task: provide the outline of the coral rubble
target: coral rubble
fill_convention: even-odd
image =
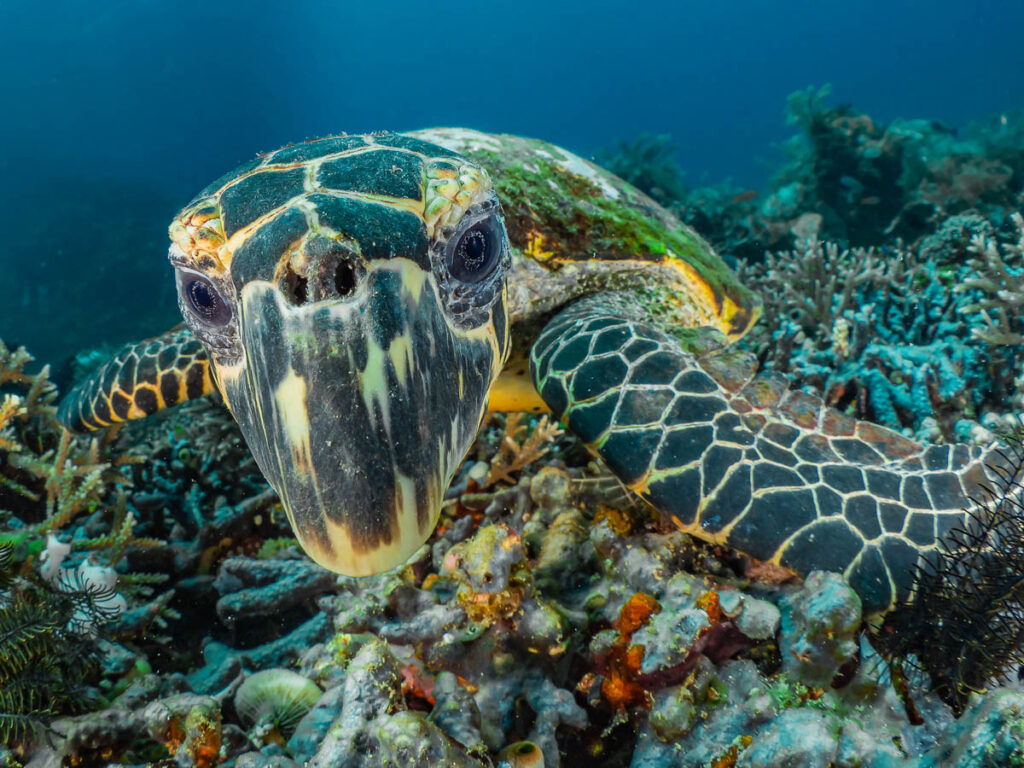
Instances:
[[[835,574],[812,574],[803,585],[778,584],[770,570],[698,543],[662,525],[556,432],[531,419],[496,419],[485,430],[451,492],[437,534],[404,569],[368,579],[344,579],[325,572],[295,552],[273,522],[276,506],[244,458],[188,485],[177,479],[211,470],[208,452],[239,449],[228,422],[212,403],[197,412],[224,443],[210,445],[197,426],[191,443],[172,415],[121,446],[150,456],[127,475],[92,486],[94,508],[49,525],[47,516],[7,526],[7,552],[47,552],[37,588],[46,589],[45,570],[77,573],[90,557],[102,554],[126,595],[121,616],[98,616],[96,629],[84,638],[102,665],[89,681],[97,695],[75,699],[92,712],[63,712],[58,694],[26,714],[48,730],[42,739],[31,729],[15,733],[17,756],[46,755],[69,762],[169,760],[198,765],[447,765],[570,766],[593,762],[611,766],[762,765],[940,765],[947,755],[976,753],[979,734],[992,734],[999,756],[1015,755],[1013,689],[969,697],[955,728],[944,702],[917,686],[913,691],[917,726],[904,702],[907,692],[861,635],[860,606],[855,594]],[[90,463],[116,467],[118,460],[54,435],[52,454],[92,451]],[[115,534],[137,513],[159,540]],[[153,488],[185,497],[154,513]],[[32,452],[15,431],[8,430],[11,447]],[[56,633],[66,656],[72,640]],[[23,574],[37,571],[19,559]]]

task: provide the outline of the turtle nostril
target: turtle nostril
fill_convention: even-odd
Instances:
[[[298,305],[305,304],[307,300],[307,279],[302,277],[296,277],[294,284],[295,303]]]
[[[296,308],[350,297],[355,293],[363,271],[358,255],[343,244],[317,237],[306,243],[301,251],[288,254],[279,267],[278,288],[287,302]]]
[[[337,265],[334,275],[334,285],[340,298],[350,295],[355,289],[357,281],[357,275],[354,267],[349,261],[342,261]]]
[[[295,306],[302,306],[307,302],[308,296],[308,282],[306,278],[298,274],[288,265],[285,269],[280,283],[282,291],[286,298]]]

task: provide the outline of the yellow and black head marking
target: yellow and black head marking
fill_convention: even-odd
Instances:
[[[330,138],[290,147],[262,157],[208,187],[172,224],[170,259],[176,271],[180,305],[189,328],[208,349],[218,383],[263,473],[279,494],[302,546],[321,565],[352,576],[375,573],[402,563],[423,543],[433,529],[445,490],[478,429],[492,387],[509,352],[505,282],[510,260],[508,240],[489,177],[480,167],[448,150],[411,137],[388,134]]]

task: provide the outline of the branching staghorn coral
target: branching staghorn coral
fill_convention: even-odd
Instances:
[[[813,237],[800,242],[795,250],[766,255],[764,263],[742,266],[741,276],[761,293],[765,302],[764,319],[746,341],[757,353],[762,366],[791,376],[800,385],[816,388],[830,404],[925,440],[970,440],[968,420],[978,420],[986,411],[1001,412],[1009,408],[1005,399],[1022,364],[1020,346],[993,347],[993,336],[983,333],[993,322],[977,305],[983,299],[977,259],[968,264],[934,247],[925,254],[898,244],[894,247],[844,249]],[[985,307],[997,306],[1009,317],[1012,298],[1002,293]]]
[[[532,425],[532,430],[528,423],[523,423],[527,414],[511,413],[506,415],[504,434],[499,445],[499,450],[492,458],[489,470],[482,486],[487,489],[501,481],[515,483],[512,473],[520,471],[533,462],[543,457],[555,439],[563,434],[557,423],[550,420],[547,416],[543,416]]]
[[[115,566],[129,546],[158,546],[157,540],[136,538],[133,534],[135,519],[126,509],[122,491],[117,502],[109,505],[114,485],[129,486],[131,482],[122,469],[142,459],[133,454],[111,455],[113,433],[89,439],[74,437],[55,421],[53,403],[58,392],[48,379],[48,367],[33,375],[26,374],[23,367],[33,360],[22,347],[13,354],[0,342],[0,362],[5,364],[0,377],[8,386],[21,388],[25,394],[7,394],[0,412],[0,521],[6,512],[14,523],[0,528],[0,541],[14,544],[16,557],[30,560],[41,553],[47,536],[66,529],[80,515],[110,512],[110,533],[99,536],[74,538],[72,551],[95,552],[98,559],[107,566]],[[14,520],[12,507],[18,511]]]
[[[48,365],[32,376],[23,370],[34,359],[21,347],[12,353],[0,340],[0,385],[7,389],[0,413],[0,510],[14,506],[30,528],[20,530],[18,537],[39,536],[61,528],[82,512],[96,510],[111,484],[129,482],[121,470],[127,464],[139,461],[138,457],[126,454],[116,458],[109,455],[113,433],[90,439],[73,437],[56,422],[54,404],[57,397],[56,387],[50,382]],[[22,497],[20,502],[11,496]]]
[[[997,239],[979,233],[972,237],[968,250],[973,255],[969,263],[977,274],[956,288],[960,291],[977,291],[984,295],[980,300],[963,308],[964,313],[977,313],[982,325],[973,329],[973,333],[979,338],[992,344],[1024,344],[1024,255],[1024,216],[1016,212],[1011,218],[1018,237],[1016,243],[1008,242],[1000,244]]]

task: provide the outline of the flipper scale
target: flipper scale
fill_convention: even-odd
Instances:
[[[605,293],[573,304],[549,321],[531,351],[531,370],[536,387],[555,414],[590,445],[625,483],[683,529],[704,540],[727,545],[803,574],[819,569],[843,572],[863,599],[866,612],[879,612],[911,594],[916,564],[934,553],[937,545],[953,528],[965,525],[965,511],[990,481],[995,452],[961,446],[922,446],[889,429],[853,419],[825,406],[815,395],[789,389],[784,376],[758,375],[752,354],[727,346],[725,336],[711,328],[667,330],[639,314],[634,297]]]
[[[58,409],[58,418],[65,427],[75,432],[86,432],[105,428],[117,423],[148,416],[161,409],[211,394],[215,388],[206,351],[188,329],[180,328],[141,342],[125,346],[109,361],[96,370],[64,397]]]

